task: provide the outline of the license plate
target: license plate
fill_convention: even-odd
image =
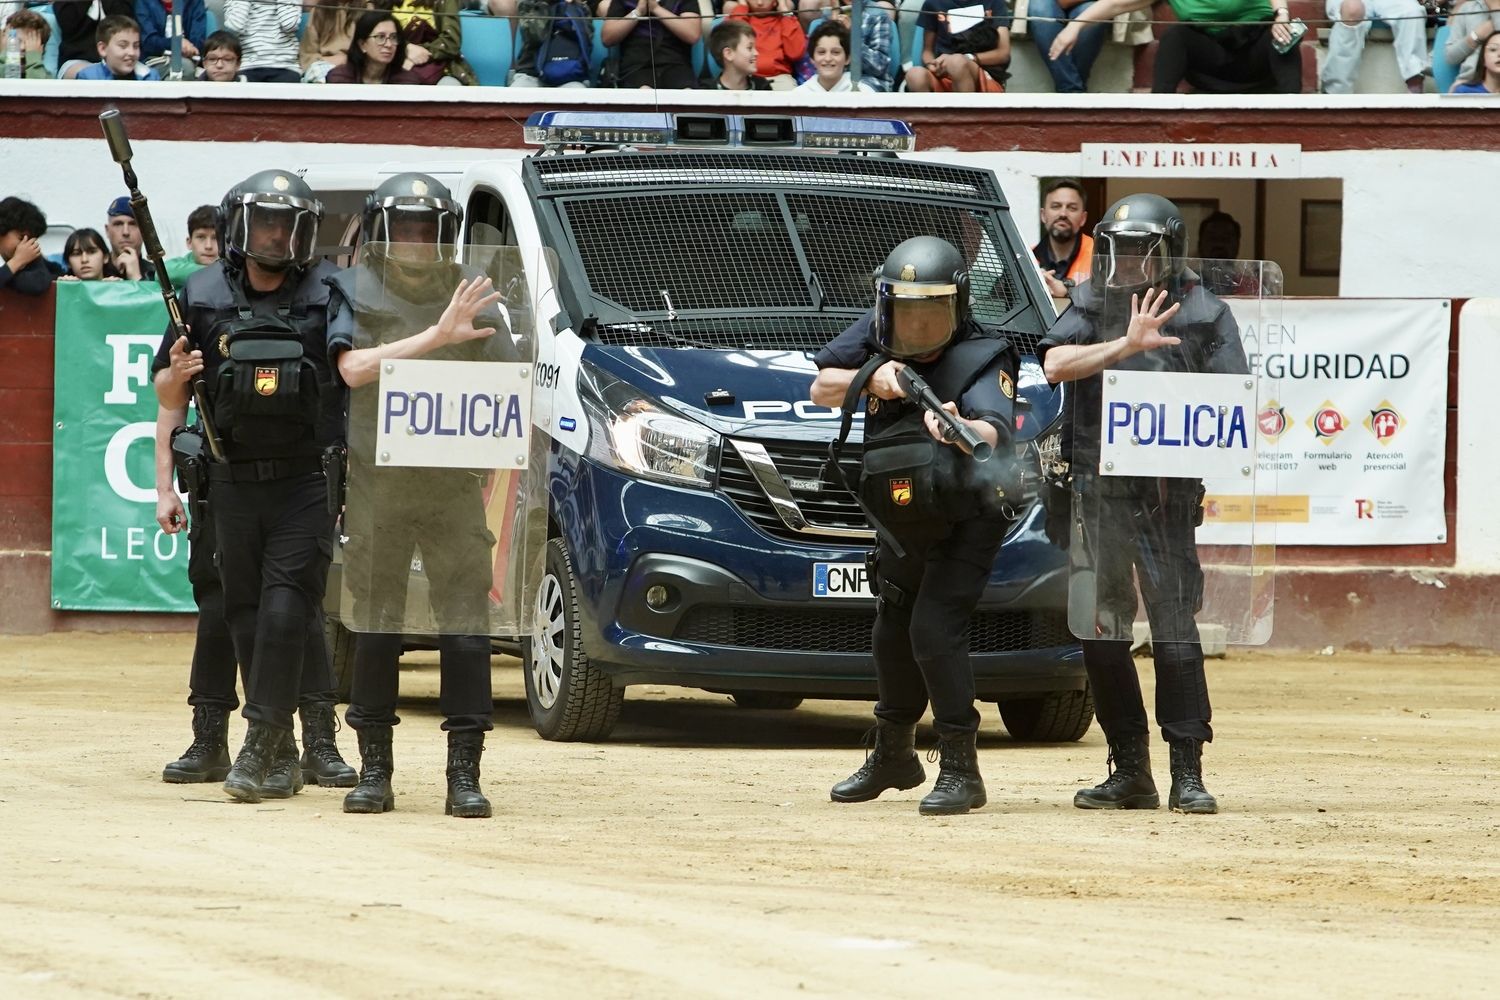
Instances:
[[[814,563],[812,597],[826,599],[869,599],[875,596],[870,588],[866,567],[863,562],[853,563]]]

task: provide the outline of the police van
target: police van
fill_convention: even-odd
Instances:
[[[560,112],[535,113],[524,126],[533,153],[487,153],[468,161],[309,168],[302,172],[325,205],[325,228],[355,242],[365,195],[391,174],[419,169],[446,183],[465,210],[464,240],[471,247],[498,239],[527,263],[536,309],[533,421],[549,435],[545,561],[532,634],[519,637],[529,711],[538,733],[553,740],[602,740],[615,727],[628,685],[676,684],[728,694],[745,709],[793,709],[806,698],[874,698],[871,634],[875,608],[863,561],[874,535],[853,497],[826,465],[840,413],[809,402],[813,353],[872,307],[872,274],[894,246],[916,234],[940,235],[971,260],[972,312],[1021,349],[1016,448],[1028,478],[969,635],[978,692],[1020,741],[1070,741],[1082,737],[1094,715],[1078,645],[1067,628],[1066,556],[1044,537],[1038,470],[1058,453],[1064,393],[1047,385],[1033,351],[1055,314],[993,172],[914,156],[912,131],[900,121],[814,117]],[[858,466],[858,419],[843,455]],[[348,655],[348,635],[334,622],[339,660]]]

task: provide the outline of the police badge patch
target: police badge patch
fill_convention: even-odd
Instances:
[[[873,395],[869,395],[867,403],[867,415],[874,416],[879,413],[881,406],[881,402],[879,398]]]
[[[227,358],[229,354],[228,338],[228,334],[224,333],[219,336],[217,343],[218,353],[223,357]]]
[[[910,504],[912,499],[912,486],[910,478],[890,479],[890,495],[893,503],[899,506],[906,506]]]
[[[274,367],[256,367],[254,375],[254,387],[257,393],[263,396],[270,396],[276,393],[279,382],[279,370]]]
[[[1014,383],[1008,372],[1002,370],[999,373],[999,387],[1003,395],[1008,399],[1014,399],[1015,392]]]

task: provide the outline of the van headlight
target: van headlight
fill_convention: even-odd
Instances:
[[[589,364],[580,365],[579,390],[590,428],[587,456],[623,472],[676,485],[711,488],[718,461],[721,435],[701,424],[671,412],[641,395],[635,388]]]

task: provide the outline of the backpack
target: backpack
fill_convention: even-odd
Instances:
[[[545,86],[557,86],[568,83],[588,80],[591,72],[592,38],[589,7],[577,0],[560,0],[551,6],[552,23],[543,40],[537,54],[536,75]]]

